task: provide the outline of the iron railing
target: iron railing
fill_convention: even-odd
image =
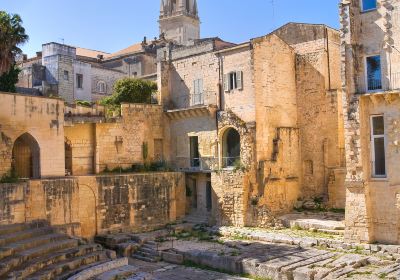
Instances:
[[[171,109],[185,109],[198,106],[205,105],[216,105],[217,103],[217,93],[215,92],[204,92],[196,94],[191,93],[191,94],[188,93],[180,95],[172,95],[171,104]]]
[[[387,77],[383,79],[376,79],[361,77],[358,78],[356,82],[357,92],[361,94],[368,93],[368,92],[385,91],[400,90],[400,72],[396,73],[393,73]]]
[[[224,168],[229,167],[233,167],[238,164],[238,161],[240,164],[240,157],[223,157],[222,160],[222,165]]]
[[[192,172],[210,171],[215,170],[218,168],[218,158],[214,157],[207,157],[193,158],[181,157],[177,157],[174,163],[174,167],[179,170],[184,170]]]

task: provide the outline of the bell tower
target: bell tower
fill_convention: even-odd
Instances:
[[[191,41],[200,38],[200,20],[198,15],[197,0],[161,0],[160,14],[159,21],[160,34],[164,34],[166,39],[172,40],[179,44],[186,45]]]

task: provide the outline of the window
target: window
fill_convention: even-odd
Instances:
[[[382,115],[377,116],[371,116],[371,141],[372,163],[372,171],[373,177],[382,178],[386,178],[386,170],[385,147],[385,139],[384,118]]]
[[[190,138],[190,162],[191,160],[190,166],[193,167],[200,167],[200,163],[199,146],[198,138],[197,136],[193,136],[191,137]]]
[[[367,87],[368,91],[371,91],[378,90],[382,89],[381,64],[381,59],[379,55],[375,56],[372,56],[366,57],[366,73]]]
[[[64,76],[64,80],[69,81],[69,72],[68,71],[64,71],[64,75],[62,76]]]
[[[361,9],[362,11],[366,11],[373,10],[377,8],[377,0],[361,0],[361,5],[362,5]]]
[[[99,81],[97,84],[97,92],[102,93],[106,93],[106,83],[103,81]]]
[[[194,80],[194,85],[192,98],[191,103],[191,105],[200,105],[204,103],[203,94],[203,79],[196,79],[198,80]]]
[[[234,71],[236,72],[231,72],[225,75],[224,76],[224,88],[225,92],[228,92],[237,89],[241,90],[242,88],[243,90],[243,72],[241,71]]]
[[[83,75],[81,74],[76,74],[76,79],[77,87],[78,89],[82,89],[83,87]]]

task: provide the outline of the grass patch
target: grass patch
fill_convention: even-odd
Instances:
[[[381,279],[385,279],[388,275],[387,273],[382,273],[377,276]]]
[[[365,271],[361,272],[352,272],[348,274],[347,273],[347,277],[352,277],[358,275],[356,276],[363,275],[372,275],[372,272],[370,271]]]

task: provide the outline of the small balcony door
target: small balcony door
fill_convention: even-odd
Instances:
[[[190,138],[190,167],[195,168],[201,167],[200,166],[200,158],[199,151],[198,136],[193,136],[191,137]]]

